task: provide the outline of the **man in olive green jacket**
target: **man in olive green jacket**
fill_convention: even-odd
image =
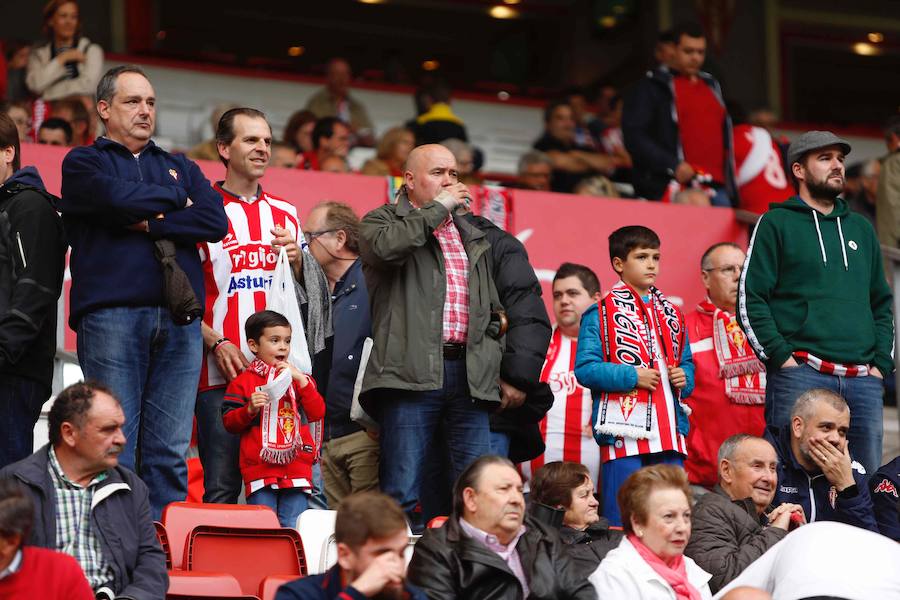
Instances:
[[[405,184],[395,205],[387,205],[372,211],[362,219],[360,249],[371,300],[373,344],[361,389],[367,405],[377,414],[382,428],[380,479],[382,490],[396,499],[410,518],[414,531],[420,530],[423,524],[415,512],[426,454],[439,426],[449,444],[449,472],[454,479],[477,457],[489,452],[489,413],[499,405],[498,379],[503,348],[498,317],[501,308],[490,270],[490,246],[482,232],[454,213],[456,208],[469,202],[471,193],[459,181],[455,157],[441,145],[427,145],[416,148],[409,156],[404,174]]]

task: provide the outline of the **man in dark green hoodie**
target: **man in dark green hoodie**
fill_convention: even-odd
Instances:
[[[767,365],[766,424],[781,428],[789,423],[792,404],[801,393],[812,388],[827,388],[845,397],[852,416],[848,437],[852,454],[869,473],[880,465],[883,433],[883,376],[893,371],[892,352],[893,338],[892,295],[884,275],[880,247],[873,228],[864,217],[850,212],[841,195],[844,183],[844,156],[851,151],[848,143],[829,132],[813,131],[804,133],[789,147],[788,158],[798,194],[782,203],[773,205],[761,218],[752,237],[740,283],[738,303],[739,320],[758,356]]]
[[[20,149],[17,128],[11,118],[4,113],[0,115],[0,468],[32,455],[33,448],[33,430],[45,401],[50,397],[56,343],[57,303],[62,287],[66,244],[61,220],[56,211],[55,198],[45,191],[42,180],[34,167],[20,168]]]

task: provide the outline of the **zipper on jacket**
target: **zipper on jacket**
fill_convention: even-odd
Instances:
[[[809,523],[815,522],[816,518],[816,506],[815,497],[813,493],[813,489],[812,478],[807,474],[806,474],[808,481],[808,489],[811,509]]]
[[[22,242],[20,232],[16,231],[16,236],[19,250],[22,262],[22,266],[23,270],[27,268],[27,262],[26,260]]]
[[[136,163],[139,176],[139,181],[143,181],[142,173],[140,165],[140,155],[134,157]]]

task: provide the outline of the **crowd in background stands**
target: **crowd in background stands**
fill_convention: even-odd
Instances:
[[[20,129],[11,114],[0,114],[0,411],[3,439],[0,480],[0,592],[89,595],[70,555],[98,598],[160,599],[166,592],[165,562],[151,522],[188,493],[185,458],[195,417],[207,502],[269,505],[287,528],[308,508],[337,508],[338,563],[325,575],[284,585],[278,598],[372,597],[382,592],[416,598],[758,598],[821,589],[843,598],[891,597],[899,592],[900,458],[881,465],[883,379],[892,373],[892,300],[871,218],[848,210],[844,163],[851,144],[829,132],[806,132],[787,146],[727,107],[718,83],[701,70],[706,45],[703,31],[688,25],[661,39],[657,66],[623,99],[607,88],[602,118],[590,119],[578,92],[547,106],[545,132],[520,162],[520,184],[535,189],[615,191],[620,177],[641,197],[726,207],[756,193],[785,201],[763,214],[747,251],[731,242],[717,243],[696,259],[707,296],[697,307],[678,308],[655,285],[661,266],[672,262],[674,244],[641,225],[624,226],[609,235],[609,260],[619,279],[605,291],[589,267],[565,262],[554,275],[552,326],[523,244],[469,209],[480,158],[441,84],[417,94],[418,117],[383,134],[365,172],[403,177],[396,200],[361,217],[339,201],[318,204],[302,222],[293,203],[269,194],[260,183],[269,165],[346,172],[349,147],[377,143],[366,109],[349,94],[350,67],[339,58],[329,64],[327,85],[291,121],[278,144],[263,111],[224,105],[214,115],[215,137],[190,152],[225,164],[225,179],[211,184],[190,157],[154,145],[156,94],[138,66],[96,69],[103,52],[78,36],[77,4],[51,1],[46,12],[49,44],[31,51],[24,80],[47,112],[34,139],[76,145],[63,160],[61,198],[47,193],[36,170],[20,163]],[[49,393],[66,247],[71,247],[70,326],[78,333],[78,358],[87,381],[62,390],[49,413],[50,443],[32,454],[34,424]],[[820,552],[828,544],[836,555],[878,552],[848,585],[845,570],[806,565],[784,571],[790,555]],[[859,202],[897,193],[895,152],[878,169],[862,167]],[[76,121],[88,97],[105,131],[93,142],[91,120]],[[403,560],[408,528],[419,535],[408,571]],[[886,134],[892,151],[900,141],[894,120]],[[50,570],[73,582],[64,590]]]
[[[777,117],[770,109],[758,108],[748,114],[712,77],[700,70],[706,54],[703,29],[689,25],[661,32],[654,53],[655,63],[644,79],[622,91],[606,84],[589,93],[583,88],[568,88],[544,108],[544,133],[520,159],[515,181],[503,175],[504,184],[529,189],[609,197],[640,198],[690,204],[732,206],[760,214],[791,190],[785,152],[789,140],[775,132]],[[470,144],[463,119],[453,111],[451,89],[439,79],[430,79],[414,93],[415,118],[377,133],[365,106],[352,93],[353,72],[347,61],[336,57],[326,65],[326,85],[308,100],[305,107],[291,115],[279,139],[273,141],[272,166],[351,173],[347,158],[352,147],[375,147],[375,155],[358,170],[361,174],[398,177],[410,148],[427,143],[441,143],[452,149],[465,183],[485,181],[483,152]],[[0,93],[7,113],[18,123],[22,141],[68,146],[89,145],[101,131],[93,102],[93,91],[103,66],[103,49],[81,36],[76,2],[54,2],[46,7],[44,30],[48,44],[10,43],[5,50],[6,79]],[[880,177],[882,160],[873,159],[848,165],[845,197],[852,209],[876,224],[876,206],[881,206],[879,237],[890,245],[900,234],[900,209],[890,174]],[[218,160],[213,138],[185,151],[191,159]],[[889,155],[900,145],[900,122],[893,118],[884,129]],[[236,104],[222,104],[210,114],[213,131],[221,115]],[[673,97],[668,85],[679,88]]]

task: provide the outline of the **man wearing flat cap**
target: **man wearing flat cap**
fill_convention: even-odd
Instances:
[[[847,436],[851,454],[869,474],[879,467],[882,449],[883,379],[893,369],[892,349],[894,336],[891,292],[885,277],[879,243],[872,225],[863,217],[850,211],[841,195],[845,181],[844,160],[851,149],[849,144],[828,131],[804,132],[788,149],[788,159],[797,195],[774,205],[762,216],[751,239],[739,287],[738,318],[754,350],[767,367],[766,423],[779,428],[789,424],[791,408],[798,395],[812,388],[828,388],[844,397],[853,416]]]

